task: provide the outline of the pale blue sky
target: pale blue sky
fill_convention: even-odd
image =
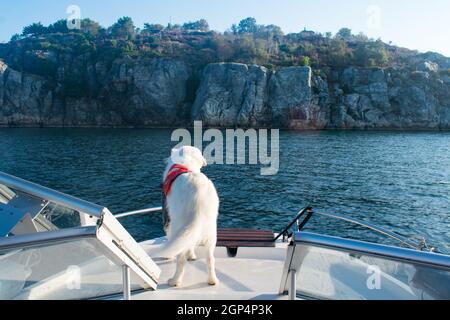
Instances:
[[[375,38],[381,37],[386,42],[391,41],[395,44],[422,51],[435,51],[450,56],[450,1],[446,0],[338,0],[220,0],[59,0],[0,0],[0,41],[6,41],[15,33],[20,33],[23,26],[39,21],[45,24],[67,17],[66,8],[73,3],[81,8],[82,17],[88,17],[99,22],[105,26],[109,26],[121,16],[131,16],[139,28],[146,22],[167,24],[168,22],[177,23],[206,18],[214,30],[225,31],[231,24],[252,15],[262,24],[277,24],[286,32],[297,32],[305,28],[320,32],[330,31],[334,33],[341,27],[350,27],[356,33],[361,31]]]

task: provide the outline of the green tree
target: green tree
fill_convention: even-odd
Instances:
[[[99,23],[87,18],[85,19],[83,19],[80,24],[81,27],[81,31],[84,33],[89,34],[93,36],[97,36],[102,30],[102,29]]]
[[[368,36],[361,32],[359,34],[354,36],[354,39],[359,42],[368,42],[369,40]]]
[[[237,35],[239,32],[239,28],[237,24],[232,24],[228,33],[232,33],[233,35]]]
[[[245,19],[240,22],[237,28],[238,33],[242,34],[249,33],[256,33],[258,29],[258,27],[257,22],[255,18],[250,17]]]
[[[359,65],[365,67],[373,67],[377,66],[381,67],[387,65],[390,58],[382,41],[378,40],[379,41],[375,41],[363,43],[359,44],[355,51],[355,62]]]
[[[178,24],[173,24],[169,23],[167,26],[167,29],[170,30],[181,30],[182,26]]]
[[[200,20],[183,24],[182,28],[185,30],[189,30],[200,31],[206,32],[209,31],[209,26],[208,22],[204,19],[202,19]]]
[[[290,54],[294,54],[297,48],[294,44],[289,43],[285,43],[280,46],[280,50],[285,53]]]
[[[45,34],[48,31],[46,27],[40,22],[36,23],[34,23],[28,26],[24,27],[22,32],[22,36],[26,37],[29,36],[37,36]]]
[[[59,20],[54,23],[50,25],[49,24],[48,31],[50,33],[66,33],[69,31],[67,27],[67,21],[63,19],[61,20]]]
[[[125,39],[131,39],[135,37],[136,33],[136,29],[134,25],[133,20],[129,17],[122,17],[112,26],[110,28],[110,33],[115,37]]]
[[[310,66],[311,64],[311,59],[307,56],[301,56],[299,60],[300,61],[300,65],[303,66]]]
[[[143,33],[148,34],[155,34],[161,32],[164,28],[164,26],[160,24],[154,24],[146,23],[144,24]]]
[[[336,35],[336,37],[341,39],[348,40],[352,37],[352,30],[348,28],[341,28]]]
[[[15,34],[11,37],[10,42],[15,42],[21,39],[21,36],[19,34]]]
[[[345,41],[339,38],[331,40],[327,51],[326,60],[326,64],[333,66],[344,66],[348,65],[352,55]]]
[[[279,26],[275,25],[266,25],[268,26],[260,25],[258,29],[258,33],[264,37],[270,38],[274,38],[281,39],[284,35],[283,31],[282,30]]]

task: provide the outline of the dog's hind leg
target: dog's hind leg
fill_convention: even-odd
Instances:
[[[196,247],[192,248],[188,251],[187,256],[188,261],[193,261],[197,260],[197,257],[195,253],[195,248]]]
[[[207,252],[207,257],[208,277],[208,284],[211,285],[218,285],[219,281],[216,275],[215,268],[215,259],[214,255],[216,244],[215,240],[213,243],[210,243],[206,244]]]
[[[180,287],[182,284],[182,282],[185,270],[185,266],[187,261],[187,255],[186,253],[182,253],[177,257],[177,261],[176,272],[173,278],[169,280],[168,284],[172,287]]]

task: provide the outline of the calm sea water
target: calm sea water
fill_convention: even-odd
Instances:
[[[445,253],[450,251],[450,133],[374,132],[322,132],[302,133],[282,132],[280,138],[280,172],[277,176],[265,177],[260,175],[260,166],[240,165],[216,165],[207,167],[205,172],[215,183],[221,199],[220,227],[230,227],[272,229],[280,232],[303,206],[311,204],[317,211],[343,214],[389,228],[407,236],[423,236]],[[160,181],[164,166],[163,160],[169,156],[169,151],[175,144],[170,141],[171,130],[83,129],[0,129],[0,170],[108,207],[114,213],[160,205]],[[310,231],[383,243],[392,243],[377,235],[354,226],[333,220],[314,217],[306,228]],[[143,216],[123,219],[123,224],[139,241],[163,235],[160,216]]]

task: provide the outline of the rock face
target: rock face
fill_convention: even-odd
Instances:
[[[326,125],[326,111],[319,103],[320,97],[313,94],[312,71],[310,67],[289,67],[280,70],[272,74],[269,83],[269,97],[268,102],[272,117],[272,123],[276,126],[284,128],[289,128],[305,130],[306,129],[323,129]],[[322,88],[324,94],[327,88]],[[316,83],[319,87],[322,83]]]
[[[271,71],[261,66],[232,63],[219,63],[207,65],[202,72],[190,69],[184,62],[168,59],[148,59],[144,60],[120,59],[109,65],[102,63],[90,63],[88,57],[80,57],[74,60],[62,58],[58,63],[56,83],[48,80],[43,76],[18,72],[0,61],[0,126],[167,126],[174,127],[190,125],[193,120],[202,120],[205,126],[228,127],[271,127],[304,130],[329,129],[356,129],[360,130],[383,129],[450,129],[450,77],[448,59],[441,56],[427,55],[422,59],[412,61],[409,69],[354,68],[313,70],[308,67],[289,67]],[[192,86],[192,79],[198,77],[200,82],[197,86]]]
[[[277,72],[270,72],[266,68],[258,66],[250,66],[234,63],[209,64],[204,71],[201,84],[197,93],[197,97],[192,109],[192,119],[203,121],[206,126],[239,127],[253,127],[266,126],[293,127],[305,129],[325,126],[325,117],[312,94],[312,73],[310,67],[295,67],[285,68]]]
[[[441,77],[435,69],[436,65],[429,63],[429,72],[391,69],[387,70],[376,68],[369,69],[349,68],[342,70],[320,70],[313,75],[310,67],[287,67],[273,73],[264,68],[255,66],[250,67],[234,64],[213,64],[206,68],[193,110],[193,120],[201,120],[208,126],[269,126],[301,130],[328,129],[356,129],[360,130],[381,129],[450,129],[450,76]]]
[[[103,88],[100,95],[103,106],[108,106],[121,115],[124,123],[136,125],[152,126],[165,125],[169,126],[179,123],[187,115],[189,106],[185,101],[187,94],[186,90],[189,77],[189,72],[186,65],[178,61],[154,59],[150,61],[133,63],[132,61],[128,61],[120,63],[114,66],[112,72],[112,77]]]
[[[186,102],[186,94],[187,82],[190,76],[188,68],[184,63],[176,61],[163,59],[154,59],[146,62],[127,60],[116,61],[110,69],[99,63],[88,67],[85,75],[74,75],[80,77],[85,76],[85,96],[73,96],[70,85],[63,89],[60,85],[52,86],[42,77],[21,73],[7,67],[4,63],[0,63],[0,125],[37,126],[166,126],[175,125],[184,121],[189,113],[189,106]],[[58,72],[62,82],[66,76],[67,72],[62,66]],[[89,96],[92,91],[97,94]]]
[[[363,69],[349,68],[340,73],[333,73],[329,82],[332,86],[329,103],[331,114],[327,127],[339,129],[445,129],[449,127],[450,121],[448,114],[450,110],[450,96],[449,92],[450,86],[437,76],[437,74],[420,71],[415,71],[371,69]]]
[[[192,108],[192,115],[193,119],[204,121],[204,125],[211,126],[231,127],[236,126],[256,126],[268,124],[269,119],[267,106],[268,86],[268,71],[266,68],[257,66],[250,66],[234,63],[221,63],[217,64],[210,64],[205,68],[195,102]]]

